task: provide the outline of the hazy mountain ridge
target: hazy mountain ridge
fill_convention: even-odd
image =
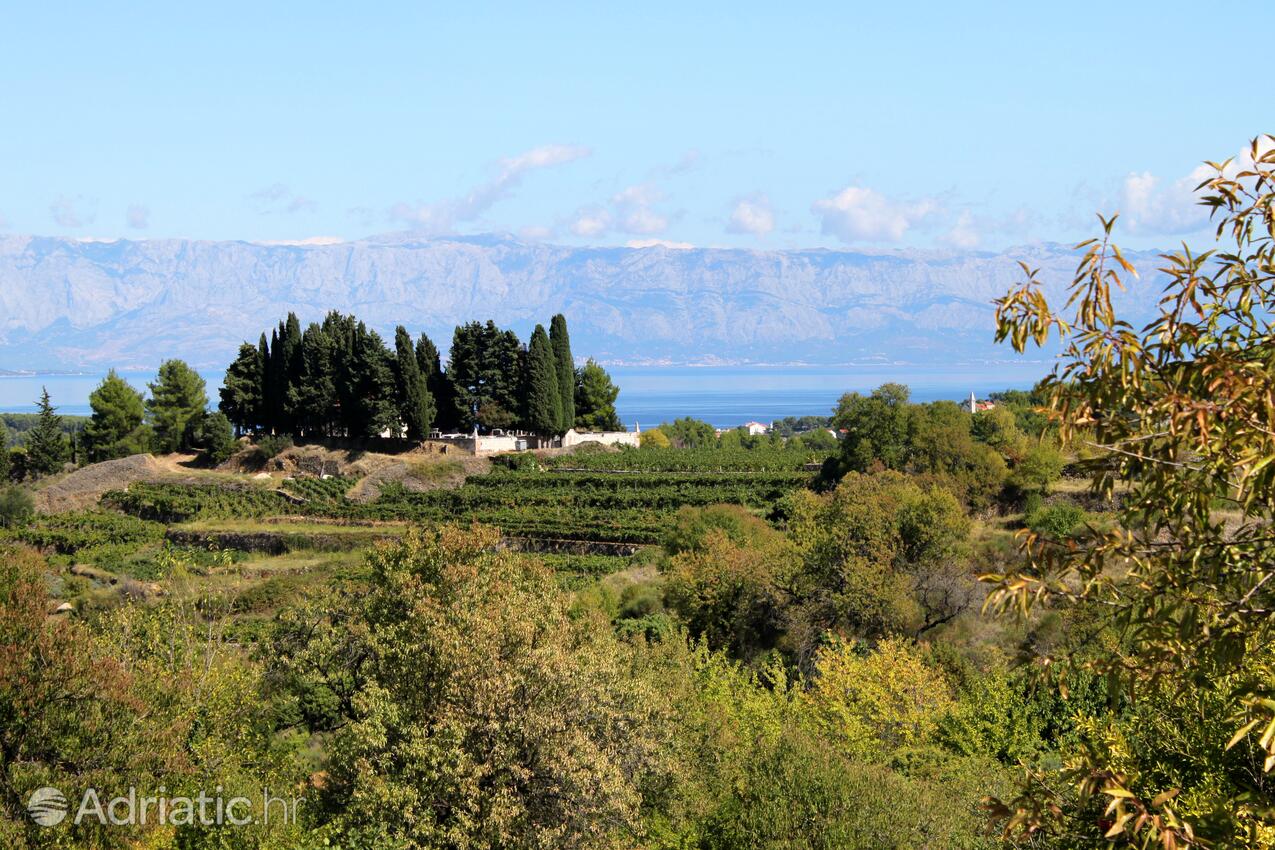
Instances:
[[[881,360],[947,364],[988,362],[1013,356],[1008,348],[992,346],[992,302],[1022,278],[1018,259],[1038,268],[1055,298],[1072,276],[1077,255],[1056,245],[1029,246],[1000,253],[919,251],[867,252],[800,250],[573,248],[493,236],[428,239],[385,237],[336,244],[305,245],[169,240],[94,242],[46,237],[0,236],[0,368],[151,367],[165,357],[180,356],[201,367],[224,366],[239,345],[293,309],[307,322],[332,309],[355,313],[384,334],[401,322],[414,332],[426,330],[445,350],[455,323],[488,317],[525,335],[534,323],[562,310],[569,317],[575,352],[614,362],[789,362],[834,363]],[[1122,297],[1139,316],[1148,314],[1161,288],[1154,279],[1155,253],[1130,254],[1145,279]]]

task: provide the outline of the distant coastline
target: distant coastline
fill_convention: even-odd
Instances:
[[[964,400],[972,391],[980,397],[1004,389],[1028,389],[1049,371],[1045,363],[1020,362],[1002,364],[952,365],[941,367],[875,363],[839,367],[819,366],[618,366],[609,368],[621,392],[615,406],[625,428],[645,428],[688,415],[721,428],[734,427],[750,421],[768,422],[790,416],[828,415],[844,392],[867,392],[884,383],[897,382],[910,386],[913,401]],[[36,399],[46,384],[58,412],[69,415],[89,414],[88,397],[106,370],[26,373],[0,372],[0,394],[0,412],[33,413]],[[155,377],[154,370],[119,370],[119,375],[140,390]],[[223,370],[198,370],[205,379],[211,404],[216,405]]]

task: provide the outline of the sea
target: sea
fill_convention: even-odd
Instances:
[[[724,429],[753,421],[767,423],[786,417],[829,415],[842,394],[849,392],[867,393],[885,382],[908,384],[913,401],[966,400],[972,391],[980,399],[997,390],[1029,388],[1049,370],[1045,364],[1036,362],[956,367],[882,366],[676,366],[607,367],[620,391],[616,409],[627,429],[650,427],[682,417],[696,417]],[[85,415],[89,413],[88,397],[105,373],[0,375],[0,412],[33,412],[43,387],[48,389],[52,403],[62,414]],[[153,372],[121,372],[121,376],[142,391],[155,376]],[[224,372],[203,371],[214,404]]]

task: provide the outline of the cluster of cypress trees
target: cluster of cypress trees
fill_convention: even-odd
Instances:
[[[424,333],[414,342],[403,326],[396,329],[393,349],[355,317],[334,312],[303,330],[295,314],[291,314],[255,346],[245,342],[226,374],[219,407],[240,431],[315,436],[369,437],[405,429],[408,439],[424,439],[432,429],[467,432],[475,427],[521,429],[547,435],[562,434],[575,424],[576,378],[565,317],[560,314],[552,318],[549,333],[539,324],[526,347],[512,331],[499,329],[492,321],[467,323],[454,329],[448,368],[443,370],[439,350]]]

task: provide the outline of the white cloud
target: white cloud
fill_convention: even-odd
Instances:
[[[939,239],[943,242],[954,247],[968,250],[976,248],[980,242],[981,236],[973,214],[968,210],[963,210],[959,215],[954,225]]]
[[[580,208],[570,222],[569,229],[577,236],[588,238],[602,236],[611,232],[642,236],[654,236],[665,232],[669,225],[668,217],[654,209],[654,205],[664,200],[664,194],[650,183],[630,186],[613,195],[605,205],[592,205]]]
[[[612,221],[609,212],[601,208],[596,207],[580,210],[570,225],[571,232],[580,237],[594,237],[605,233],[610,229]]]
[[[811,211],[821,218],[821,233],[835,236],[845,242],[898,242],[912,227],[925,223],[940,211],[940,203],[931,197],[907,202],[893,200],[870,188],[850,186],[832,197],[815,201]]]
[[[509,197],[529,172],[572,162],[591,155],[591,148],[580,146],[555,144],[541,146],[499,161],[497,175],[491,180],[476,187],[464,196],[430,204],[411,205],[403,202],[395,204],[389,211],[390,217],[427,232],[444,233],[452,231],[458,222],[473,221],[501,200]]]
[[[264,215],[277,213],[288,214],[294,214],[300,212],[315,212],[318,208],[317,202],[307,197],[292,192],[286,184],[276,183],[257,191],[247,197],[256,206],[259,213]]]
[[[82,198],[73,199],[65,196],[60,196],[49,206],[50,213],[55,223],[63,227],[74,228],[83,227],[92,223],[95,219],[95,211],[81,209]]]
[[[661,233],[668,228],[668,219],[652,209],[652,205],[664,199],[663,193],[650,184],[640,184],[626,188],[612,197],[611,203],[616,219],[615,228],[621,232],[638,235],[651,235]]]
[[[1195,188],[1213,172],[1202,164],[1186,176],[1168,183],[1149,172],[1131,173],[1123,180],[1119,203],[1122,222],[1132,233],[1164,235],[1193,232],[1204,226],[1207,221],[1207,211],[1198,204],[1199,196]]]
[[[1196,187],[1217,174],[1211,166],[1201,164],[1186,175],[1169,182],[1148,171],[1129,173],[1122,182],[1118,201],[1122,222],[1132,233],[1147,235],[1167,235],[1189,233],[1203,228],[1208,223],[1208,209],[1198,204],[1202,194]],[[1251,168],[1254,160],[1250,146],[1246,145],[1224,170],[1225,175],[1233,179],[1238,172]],[[1257,140],[1257,155],[1261,156],[1275,145],[1269,137],[1262,136]]]
[[[149,227],[150,211],[148,207],[140,204],[131,204],[126,211],[126,222],[128,226],[133,229],[145,229]]]
[[[742,198],[736,201],[726,228],[728,232],[764,237],[775,229],[774,215],[769,199],[763,193],[747,198]]]

